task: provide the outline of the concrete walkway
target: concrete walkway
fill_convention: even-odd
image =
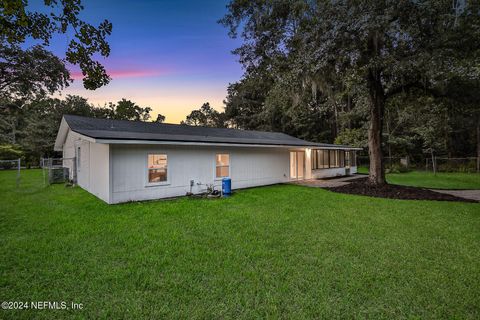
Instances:
[[[433,189],[429,189],[431,190],[440,193],[447,194],[466,199],[475,200],[480,202],[480,190],[451,190]]]
[[[349,184],[353,180],[367,177],[366,175],[362,175],[354,174],[356,175],[335,178],[323,179],[307,179],[303,180],[293,181],[290,183],[304,186],[322,188],[327,188],[343,186]]]

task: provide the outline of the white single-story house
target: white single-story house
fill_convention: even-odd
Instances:
[[[213,128],[146,122],[103,119],[66,115],[62,119],[55,143],[55,151],[63,151],[63,159],[74,159],[74,161],[64,161],[64,166],[69,168],[70,176],[79,186],[110,204],[133,201],[167,198],[186,195],[188,191],[195,194],[204,192],[207,185],[212,184],[220,189],[222,177],[231,177],[232,189],[236,189],[289,182],[293,180],[311,179],[344,175],[357,173],[355,152],[361,149],[347,146],[308,142],[282,133],[240,130],[227,128]]]

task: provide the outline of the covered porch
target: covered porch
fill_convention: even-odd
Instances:
[[[330,145],[322,147],[310,147],[290,149],[290,156],[289,181],[316,180],[326,178],[349,176],[357,173],[356,155],[356,151],[361,150],[360,148],[356,148]]]

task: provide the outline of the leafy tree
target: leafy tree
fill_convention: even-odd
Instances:
[[[4,99],[0,99],[0,143],[17,144],[18,128],[20,124],[21,113],[22,111],[20,107],[18,102],[13,101]]]
[[[4,46],[0,44],[0,84],[0,97],[4,99],[21,99],[32,98],[39,95],[42,96],[48,93],[51,94],[69,85],[70,75],[63,61],[41,47],[37,45],[25,51],[17,46]]]
[[[165,120],[166,119],[164,115],[160,114],[158,114],[156,120],[153,122],[159,123],[163,123]]]
[[[55,139],[63,116],[67,114],[99,118],[103,118],[133,120],[140,120],[145,121],[149,119],[149,113],[151,109],[149,107],[143,108],[139,107],[131,101],[124,99],[117,104],[110,103],[107,107],[96,107],[88,102],[88,100],[82,97],[73,95],[67,95],[64,99],[60,99],[48,97],[38,97],[34,100],[25,102],[21,109],[14,103],[0,105],[0,111],[1,115],[0,120],[0,144],[11,145],[18,146],[24,153],[27,164],[37,164],[40,157],[60,156],[53,151]]]
[[[28,1],[23,0],[0,1],[0,47],[6,47],[10,46],[14,49],[28,38],[41,41],[43,45],[48,45],[54,34],[73,34],[66,52],[66,60],[72,64],[79,65],[84,76],[83,83],[85,88],[93,90],[109,83],[110,79],[102,65],[92,57],[98,54],[106,58],[110,53],[110,47],[106,40],[107,36],[111,34],[112,25],[109,21],[105,20],[96,27],[78,18],[83,8],[80,0],[44,0],[45,10],[35,12],[28,10]]]
[[[0,144],[0,160],[10,160],[23,159],[25,154],[23,150],[17,145],[7,144]],[[6,163],[8,164],[3,164],[3,166],[1,167],[8,168],[14,164],[12,164]]]
[[[151,118],[150,111],[153,110],[149,107],[141,107],[137,105],[133,102],[124,98],[115,104],[110,103],[109,107],[111,110],[111,118],[119,120],[130,120],[143,121],[147,121]]]
[[[196,126],[205,126],[206,121],[207,122],[205,114],[202,113],[201,110],[192,110],[190,114],[188,115],[187,116],[185,121],[181,121],[181,124]]]
[[[25,104],[34,99],[43,99],[46,94],[51,94],[67,86],[70,80],[69,73],[65,66],[64,62],[40,46],[35,46],[27,50],[23,50],[17,46],[4,46],[0,44],[0,91],[0,113],[2,117],[0,120],[0,140],[15,144],[17,139],[17,132],[23,118],[22,114]]]
[[[268,93],[271,89],[273,84],[271,80],[268,80],[268,76],[258,72],[251,74],[246,74],[244,78],[237,82],[229,85],[227,89],[227,97],[224,102],[225,106],[225,115],[233,127],[249,130],[261,129],[262,128],[269,130],[266,125],[267,121],[264,115],[265,103]]]
[[[350,129],[348,128],[344,130],[335,138],[335,143],[339,144],[352,146],[357,147],[364,148],[367,146],[368,142],[367,136],[367,132],[366,128],[356,128]]]
[[[431,154],[433,160],[434,154],[443,153],[447,148],[447,143],[445,139],[451,129],[448,125],[448,122],[444,115],[445,115],[447,110],[444,104],[434,102],[432,98],[423,99],[424,103],[429,112],[426,112],[422,115],[418,114],[417,119],[418,123],[414,126],[413,131],[422,139],[424,151],[422,152]]]
[[[64,100],[46,97],[42,99],[36,99],[26,105],[22,117],[22,123],[19,142],[27,152],[27,160],[33,162],[38,161],[39,157],[55,156],[53,149],[55,140],[62,117],[66,114],[93,117],[100,117],[104,118],[109,116],[109,110],[104,108],[97,108],[90,104],[87,99],[79,96],[67,95]]]
[[[181,124],[191,125],[195,126],[216,127],[226,127],[224,113],[221,113],[216,110],[212,108],[208,102],[205,102],[199,109],[193,110],[190,114],[186,116],[186,120],[181,122]]]
[[[381,1],[321,1],[311,2],[262,0],[258,1],[232,0],[228,6],[228,13],[220,22],[228,28],[232,37],[237,36],[239,28],[245,43],[235,51],[239,56],[247,74],[259,68],[271,70],[276,81],[287,76],[296,78],[298,83],[310,86],[314,93],[319,87],[324,95],[331,100],[330,105],[336,106],[338,94],[350,87],[361,89],[356,91],[368,107],[368,141],[370,161],[370,183],[380,185],[385,183],[382,149],[385,106],[395,96],[414,88],[420,88],[426,91],[432,90],[440,83],[455,77],[476,77],[478,72],[474,67],[480,44],[477,40],[480,34],[480,4],[475,1],[456,2],[453,9],[450,1],[399,1],[395,0]]]

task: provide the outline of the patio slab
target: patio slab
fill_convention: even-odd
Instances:
[[[368,177],[365,175],[355,174],[357,175],[345,176],[336,178],[320,179],[307,179],[296,181],[290,182],[293,184],[310,187],[325,188],[329,188],[343,186],[348,184],[354,180]]]

